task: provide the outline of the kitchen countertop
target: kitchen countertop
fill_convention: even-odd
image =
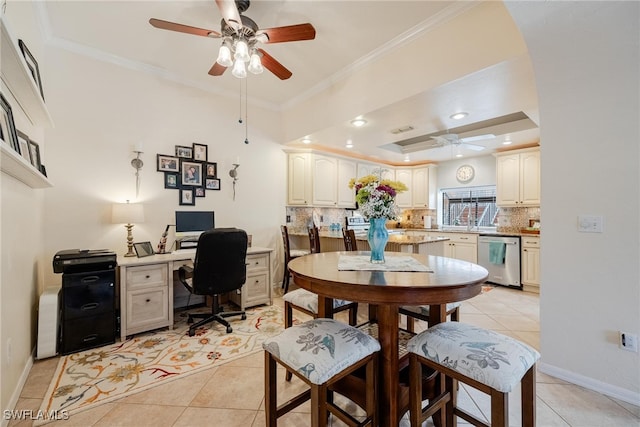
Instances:
[[[446,238],[433,237],[424,235],[420,236],[415,235],[413,236],[400,233],[395,233],[392,231],[403,231],[407,229],[390,229],[389,239],[388,242],[400,245],[414,245],[434,243],[450,240]],[[334,238],[343,239],[342,231],[320,231],[318,235],[322,238]],[[356,234],[356,240],[367,241],[367,234]],[[293,232],[288,233],[293,236],[308,236],[308,233]]]
[[[466,230],[465,228],[457,229],[441,229],[409,228],[403,228],[401,229],[395,229],[393,230],[416,231],[421,231],[441,233],[451,233],[474,234],[478,235],[499,236],[539,236],[539,234],[535,234],[515,232],[505,231],[483,230]]]

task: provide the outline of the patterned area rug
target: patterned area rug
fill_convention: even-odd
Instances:
[[[187,315],[176,315],[173,330],[161,329],[157,331],[136,335],[126,341],[61,357],[57,368],[40,410],[46,413],[65,410],[70,414],[94,407],[206,369],[223,364],[262,350],[262,341],[284,329],[282,308],[274,305],[246,309],[247,319],[242,321],[239,316],[228,318],[234,331],[227,335],[225,327],[213,322],[198,329],[194,337],[188,337]]]

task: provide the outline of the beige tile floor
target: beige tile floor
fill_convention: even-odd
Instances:
[[[163,426],[193,426],[256,427],[265,426],[263,388],[263,353],[257,353],[218,367],[73,415],[69,419],[48,424],[50,426]],[[610,398],[538,372],[537,379],[537,426],[617,426],[640,426],[640,408]],[[497,287],[491,291],[464,302],[461,311],[462,321],[495,330],[523,341],[539,349],[538,295]],[[57,364],[57,357],[35,362],[15,409],[38,411]],[[486,396],[463,385],[460,392],[459,404],[468,410],[486,418],[490,404]],[[280,419],[280,426],[309,426],[309,403]],[[301,389],[302,383],[296,379],[286,384],[283,372],[278,378],[279,397],[285,399]],[[510,425],[519,426],[519,389],[510,394]],[[32,426],[32,421],[15,421],[10,421],[9,426]],[[408,420],[403,419],[400,426],[409,426]],[[274,304],[282,304],[281,298],[276,298]],[[367,310],[360,309],[360,315],[364,316]],[[343,425],[336,420],[332,426]]]

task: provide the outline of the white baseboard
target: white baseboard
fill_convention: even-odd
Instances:
[[[547,364],[543,363],[538,363],[538,370],[541,372],[574,384],[619,400],[633,405],[640,406],[640,394],[632,391],[596,380],[592,378],[588,377]]]
[[[27,380],[31,369],[33,365],[34,358],[32,353],[24,367],[20,377],[18,383],[15,388],[9,401],[7,409],[11,410],[15,408],[25,384]],[[6,427],[11,419],[6,419],[3,415],[1,426]],[[35,354],[35,349],[33,353]]]

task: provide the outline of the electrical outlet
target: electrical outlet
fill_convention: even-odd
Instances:
[[[634,352],[638,352],[638,336],[634,334],[630,334],[626,332],[621,331],[619,332],[620,342],[620,348],[625,350]]]
[[[320,215],[320,222],[323,223],[324,222],[324,218],[323,215]]]
[[[291,221],[291,215],[286,215],[286,223],[290,223]]]
[[[578,215],[578,232],[599,233],[603,233],[603,217],[596,215]]]

